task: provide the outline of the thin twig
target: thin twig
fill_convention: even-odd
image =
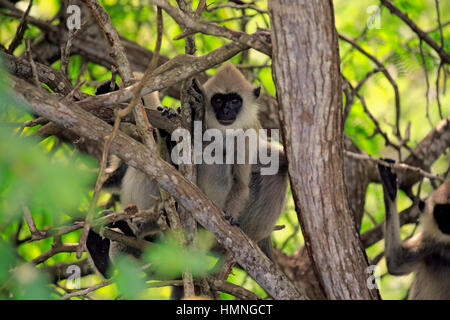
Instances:
[[[61,299],[61,300],[65,300],[75,297],[89,294],[89,293],[104,287],[111,285],[114,282],[111,280],[107,280],[103,282],[88,288],[82,290],[71,292],[73,293],[68,293],[62,296]]]
[[[85,84],[86,80],[83,80],[76,84],[71,91],[65,98],[65,99],[72,100],[74,96],[78,93],[79,93],[80,88]]]
[[[266,41],[267,40],[261,33],[249,34],[236,30],[232,30],[222,26],[217,25],[208,21],[198,21],[181,10],[172,6],[166,0],[153,0],[154,3],[162,8],[179,24],[185,27],[185,28],[206,34],[228,38],[229,39],[249,46],[270,56],[272,55],[272,51],[271,44]]]
[[[229,3],[225,4],[219,4],[212,7],[209,7],[205,10],[209,12],[216,10],[226,8],[236,9],[240,10],[245,9],[251,9],[263,14],[268,14],[268,11],[260,8],[256,6],[249,4],[234,4]]]
[[[407,14],[403,12],[394,5],[391,1],[387,0],[381,0],[381,2],[384,6],[388,8],[390,12],[394,14],[402,20],[416,33],[418,37],[422,39],[436,51],[440,57],[445,63],[450,64],[450,54],[444,51],[443,47],[438,44],[424,31],[420,28],[418,26],[414,21],[409,18]]]
[[[261,298],[257,295],[250,291],[242,287],[223,280],[212,279],[208,279],[209,284],[212,290],[218,291],[230,294],[242,300],[261,300]]]
[[[27,18],[33,4],[33,0],[30,0],[30,1],[26,10],[23,14],[20,21],[17,31],[7,51],[7,53],[12,54],[22,41],[24,35],[27,28]]]
[[[36,226],[30,210],[27,206],[24,206],[23,209],[25,221],[26,221],[29,228],[31,234],[31,238],[34,239],[39,238],[42,234],[43,233],[39,230],[38,230]]]
[[[41,87],[38,75],[37,68],[32,56],[31,50],[30,39],[26,39],[26,49],[30,65],[31,65],[33,78],[35,85],[39,88]]]
[[[115,117],[119,121],[115,121],[112,134],[105,137],[105,142],[103,150],[99,173],[96,182],[92,199],[85,222],[82,233],[80,237],[80,245],[77,251],[77,258],[80,259],[82,251],[84,250],[89,230],[91,226],[91,222],[93,218],[99,195],[102,187],[104,183],[107,179],[109,175],[105,171],[107,165],[107,161],[111,144],[114,138],[119,130],[120,122],[120,117]]]
[[[122,117],[129,113],[133,108],[136,123],[146,145],[151,150],[155,152],[158,150],[152,134],[152,128],[147,119],[140,96],[143,85],[151,75],[156,64],[151,63],[149,67],[146,71],[143,78],[135,89],[133,98],[128,107],[123,110],[119,110],[116,114],[112,135],[105,137],[105,143],[103,151],[100,170],[95,186],[93,198],[80,239],[80,246],[77,252],[77,257],[81,258],[81,253],[85,245],[92,218],[101,187],[107,178],[105,171],[110,148],[112,142],[117,135]],[[125,51],[118,34],[114,27],[108,14],[101,6],[97,0],[83,0],[88,5],[109,42],[113,58],[115,59],[116,65],[124,81],[125,85],[131,85],[134,80],[129,63],[125,54]],[[158,53],[155,53],[153,61],[157,59]]]
[[[345,150],[344,153],[347,156],[356,159],[370,161],[395,169],[403,170],[407,170],[415,172],[421,174],[421,175],[430,179],[435,179],[441,181],[445,181],[442,177],[432,174],[420,168],[411,166],[404,163],[390,163],[379,159],[369,155],[365,154],[356,153]]]
[[[429,91],[430,87],[428,75],[428,70],[423,50],[423,41],[421,38],[419,44],[420,53],[422,61],[423,67],[426,83],[426,91],[425,95],[426,101],[426,116],[429,122],[431,127],[433,127],[433,124],[430,117],[429,112]]]
[[[45,261],[50,258],[56,254],[64,252],[76,252],[78,245],[77,243],[59,243],[55,245],[52,245],[51,249],[45,252],[31,261],[33,264],[37,265]]]
[[[444,74],[445,74],[444,65],[443,61],[441,61],[438,68],[437,72],[436,81],[436,98],[438,109],[439,115],[441,120],[443,119],[443,115],[442,110],[440,98],[439,85],[439,81],[440,77],[441,69],[444,70]]]
[[[385,76],[392,86],[394,91],[395,101],[395,107],[396,111],[395,124],[396,131],[395,133],[399,140],[401,140],[400,123],[399,125],[400,119],[400,96],[397,84],[396,83],[388,71],[382,63],[376,58],[365,50],[354,41],[346,37],[339,33],[339,38],[344,41],[350,44],[357,50],[368,58],[375,63],[378,68]]]
[[[73,40],[81,29],[82,28],[78,29],[73,29],[69,30],[68,38],[65,46],[61,48],[61,65],[60,69],[63,74],[67,76],[68,76],[68,68],[70,60],[70,54]]]
[[[442,25],[440,17],[439,2],[439,0],[435,0],[435,4],[437,16],[438,25],[440,36],[441,44],[441,48],[444,48],[444,39]]]

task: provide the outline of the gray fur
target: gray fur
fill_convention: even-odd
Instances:
[[[250,185],[250,195],[249,200],[240,215],[238,220],[241,228],[248,236],[256,241],[259,241],[269,236],[272,231],[275,224],[284,207],[287,185],[287,166],[282,164],[285,163],[284,154],[280,153],[282,160],[280,164],[280,169],[278,175],[260,175],[260,165],[254,165]]]
[[[262,242],[265,252],[270,256],[270,234],[283,209],[287,186],[287,171],[286,160],[283,152],[280,147],[280,169],[277,175],[269,176],[262,176],[260,172],[261,166],[257,164],[234,164],[213,165],[202,164],[198,165],[198,186],[217,206],[235,218],[241,227],[253,240]],[[214,94],[220,92],[236,92],[242,96],[244,103],[237,120],[230,126],[224,127],[211,118],[210,105],[206,105],[206,128],[216,128],[222,130],[229,128],[241,128],[245,130],[249,128],[259,129],[260,125],[257,116],[258,105],[254,96],[252,86],[232,64],[225,64],[205,85],[205,96],[209,99]],[[159,200],[159,190],[156,182],[132,167],[128,167],[122,182],[121,193],[122,208],[133,203],[141,210],[151,209]],[[133,223],[129,225],[133,230],[137,228]]]
[[[276,222],[282,211],[284,205],[287,186],[287,164],[282,148],[279,148],[280,160],[280,170],[276,175],[266,176],[261,175],[259,164],[234,164],[211,165],[203,164],[198,165],[198,186],[217,206],[235,218],[244,232],[257,242],[263,240],[265,251],[269,256],[268,242],[270,245],[270,235]],[[232,64],[224,64],[204,86],[207,99],[206,114],[206,129],[215,128],[222,130],[229,128],[241,128],[245,130],[249,128],[259,129],[260,125],[257,116],[258,105],[251,85]],[[130,166],[122,182],[122,205],[136,204],[139,209],[149,209],[154,205],[160,195],[156,182]],[[240,94],[243,98],[244,103],[237,120],[230,126],[223,126],[213,119],[209,103],[210,97],[216,93],[224,93],[233,92]],[[260,144],[266,146],[270,142]]]
[[[220,208],[223,209],[225,208],[226,198],[224,195],[228,195],[232,187],[233,180],[232,177],[232,165],[223,165],[213,164],[211,165],[201,164],[196,168],[198,168],[197,179],[198,185],[207,196],[211,200]]]
[[[273,175],[261,176],[261,164],[236,164],[210,165],[202,164],[198,165],[198,186],[215,204],[238,222],[243,231],[259,245],[269,258],[273,260],[271,239],[270,235],[283,209],[287,186],[287,163],[283,150],[279,148],[280,161],[278,174]],[[237,128],[245,130],[250,128],[259,129],[257,96],[251,85],[233,65],[227,64],[217,70],[217,74],[204,85],[207,102],[204,114],[204,129],[215,128],[223,131],[228,128]],[[156,181],[129,165],[121,182],[121,203],[123,208],[131,204],[136,205],[139,210],[146,210],[154,208],[160,201],[160,193]],[[219,92],[226,93],[238,93],[243,98],[243,104],[235,121],[229,126],[224,126],[218,123],[213,114],[209,102],[212,95]],[[141,238],[158,233],[158,227],[144,218],[140,218],[127,222],[136,237]],[[113,262],[118,253],[126,253],[138,258],[140,254],[137,250],[111,240],[108,255]],[[158,95],[154,93],[150,96],[144,98],[146,105],[152,107],[159,105]],[[177,287],[173,292],[172,298],[182,298],[183,287]],[[164,149],[165,144],[158,143],[163,158],[167,160],[168,152]],[[258,147],[273,145],[268,141],[264,141],[259,138]],[[129,134],[135,134],[134,128]],[[159,143],[163,140],[158,136]]]
[[[261,175],[261,164],[225,165],[198,165],[198,185],[216,205],[238,220],[239,225],[246,234],[255,241],[262,241],[259,246],[271,257],[271,247],[270,234],[283,209],[287,186],[287,164],[283,150],[279,147],[280,161],[280,169],[276,175]],[[207,98],[206,115],[206,127],[218,129],[224,131],[229,128],[246,130],[250,128],[257,129],[261,127],[257,118],[258,114],[258,105],[251,85],[232,64],[228,63],[218,69],[213,77],[204,84],[205,94]],[[243,106],[235,122],[228,126],[221,125],[214,117],[210,103],[210,98],[217,93],[238,93],[243,99]],[[267,140],[259,143],[259,147],[271,145]]]

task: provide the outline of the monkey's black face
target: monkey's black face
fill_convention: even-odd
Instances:
[[[220,124],[225,125],[231,125],[236,119],[238,114],[242,107],[243,103],[243,99],[239,94],[233,93],[227,94],[215,94],[211,99],[211,105],[215,114],[216,118]]]
[[[442,233],[450,235],[450,204],[436,204],[433,212],[434,218],[438,227]]]

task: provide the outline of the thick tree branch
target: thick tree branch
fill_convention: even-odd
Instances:
[[[270,0],[269,7],[272,29],[274,77],[281,110],[280,119],[289,167],[291,186],[298,215],[309,254],[327,298],[332,299],[379,299],[378,292],[367,289],[366,280],[366,272],[368,261],[355,228],[348,204],[344,180],[342,102],[339,63],[338,41],[334,23],[334,13],[331,1],[314,2],[308,1]]]
[[[37,72],[39,80],[49,86],[53,91],[66,95],[70,93],[73,87],[69,80],[65,77],[63,73],[45,65],[36,62]],[[9,72],[22,78],[29,79],[33,79],[33,73],[32,68],[29,62],[25,60],[3,52],[0,52],[0,56],[4,65]],[[75,98],[80,98],[82,95],[76,94]]]
[[[201,192],[199,188],[187,180],[170,165],[163,161],[158,155],[153,153],[136,141],[124,134],[119,132],[116,138],[111,145],[111,152],[119,157],[128,164],[140,170],[157,181],[159,185],[169,192],[183,206],[193,214],[195,219],[204,227],[211,231],[216,237],[219,243],[232,253],[239,264],[270,294],[276,299],[301,299],[302,297],[292,283],[265,256],[256,244],[251,241],[239,228],[233,227],[223,218],[224,214]],[[27,100],[34,112],[88,139],[99,140],[112,133],[112,127],[70,102],[62,103],[50,95],[37,94],[37,89],[23,80],[13,77],[13,88],[20,98]]]
[[[387,162],[366,154],[350,152],[351,151],[345,151],[345,155],[352,158],[362,160],[371,161],[377,164],[380,164],[387,167],[400,170],[411,171],[418,174],[431,179],[435,179],[441,181],[445,180],[442,177],[429,173],[420,168],[411,166],[404,163],[391,163]]]
[[[174,58],[155,70],[154,76],[149,82],[145,84],[141,92],[141,96],[169,87],[177,83],[215,66],[229,59],[240,52],[248,48],[247,46],[233,42],[225,45],[203,56],[199,57],[181,55]],[[109,105],[116,104],[130,100],[133,96],[133,92],[137,84],[135,84],[124,89],[99,96],[91,97],[77,103],[81,107],[89,109]]]

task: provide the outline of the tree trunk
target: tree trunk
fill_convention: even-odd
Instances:
[[[270,0],[269,6],[272,29],[273,55],[273,73],[280,105],[280,116],[283,138],[289,163],[289,171],[296,208],[308,251],[325,294],[330,299],[379,299],[378,291],[367,289],[366,281],[369,275],[366,271],[368,264],[366,256],[351,216],[344,180],[343,141],[343,125],[338,43],[334,22],[334,15],[331,1],[283,0]]]

